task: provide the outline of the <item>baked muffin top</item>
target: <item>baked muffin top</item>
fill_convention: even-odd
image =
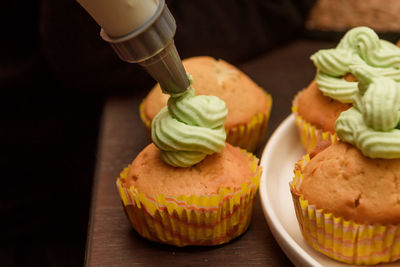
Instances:
[[[378,35],[370,28],[361,26],[353,28],[346,33],[335,48],[326,49],[322,49],[313,54],[310,59],[312,60],[316,68],[316,73],[315,80],[308,87],[296,97],[294,105],[298,104],[298,114],[302,116],[305,120],[325,131],[329,131],[334,133],[334,123],[340,113],[348,109],[350,104],[354,104],[355,97],[359,92],[359,82],[354,76],[354,69],[362,69],[374,75],[387,77],[400,83],[399,59],[400,55],[400,51],[399,47],[387,41],[380,39]]]
[[[228,109],[228,114],[225,124],[225,128],[229,129],[249,122],[252,117],[259,113],[267,114],[270,108],[271,102],[270,98],[261,87],[260,87],[245,74],[235,67],[221,59],[217,60],[210,57],[203,56],[190,58],[183,60],[183,64],[186,70],[193,78],[193,83],[192,85],[195,89],[196,95],[214,95],[224,100]],[[144,112],[147,118],[152,120],[155,116],[167,103],[169,96],[162,93],[160,86],[156,84],[144,100]]]
[[[327,212],[331,212],[338,217],[343,217],[348,220],[353,220],[358,223],[375,224],[400,224],[400,159],[373,159],[363,156],[357,148],[347,143],[338,141],[319,153],[306,164],[303,171],[303,180],[299,187],[295,189],[297,194],[303,194],[310,204],[323,209]]]
[[[198,164],[185,168],[173,167],[164,162],[160,155],[160,150],[153,144],[148,145],[135,159],[132,163],[126,180],[123,186],[128,187],[133,185],[137,188],[138,192],[150,195],[158,195],[160,194],[177,196],[182,195],[209,195],[216,194],[221,187],[229,188],[233,190],[240,188],[241,184],[249,182],[254,175],[250,167],[250,160],[237,148],[227,143],[220,153],[215,153],[208,156]]]
[[[346,103],[342,103],[327,96],[323,95],[321,91],[318,88],[317,84],[314,79],[306,89],[305,89],[298,94],[295,99],[293,105],[297,107],[297,112],[304,120],[321,129],[333,133],[335,132],[334,125],[336,120],[341,113],[351,107],[353,105]]]

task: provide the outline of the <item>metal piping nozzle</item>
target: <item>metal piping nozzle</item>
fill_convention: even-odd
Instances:
[[[140,27],[131,33],[121,37],[115,38],[111,37],[102,29],[100,34],[103,39],[109,43],[120,58],[124,61],[131,63],[138,63],[145,68],[148,73],[159,83],[163,92],[170,94],[179,94],[185,92],[189,85],[189,81],[181,60],[177,51],[173,40],[176,30],[176,24],[172,15],[166,5],[164,0],[159,0],[157,9],[154,15]]]

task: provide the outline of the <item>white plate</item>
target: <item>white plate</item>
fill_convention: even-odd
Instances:
[[[301,158],[305,153],[301,145],[296,128],[294,115],[289,115],[280,125],[275,131],[268,142],[263,152],[261,159],[261,165],[263,168],[263,172],[260,183],[260,197],[263,211],[271,231],[280,246],[292,262],[298,266],[338,266],[349,267],[350,265],[338,262],[318,252],[311,248],[302,237],[297,221],[289,188],[289,183],[293,177],[293,170],[295,162]],[[383,264],[378,267],[399,265],[398,261],[397,264]]]

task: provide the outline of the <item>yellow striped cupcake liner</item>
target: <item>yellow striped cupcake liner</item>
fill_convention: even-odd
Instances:
[[[308,154],[313,150],[320,141],[324,140],[329,141],[333,143],[338,139],[336,133],[332,134],[331,132],[320,129],[308,122],[303,119],[298,113],[298,109],[297,105],[292,107],[292,112],[295,116],[295,120],[296,124],[300,137],[302,146]]]
[[[304,239],[316,250],[336,260],[350,264],[363,265],[371,265],[392,262],[400,259],[400,225],[377,225],[359,224],[353,221],[346,220],[341,217],[335,217],[332,213],[328,213],[321,209],[316,208],[314,205],[309,204],[303,195],[297,193],[296,189],[301,184],[303,177],[302,171],[311,158],[307,155],[296,164],[295,172],[295,176],[290,184],[291,191],[297,218]]]
[[[227,136],[226,141],[232,145],[237,146],[246,150],[250,152],[254,152],[262,143],[266,134],[266,132],[272,104],[272,99],[270,95],[266,93],[268,101],[268,109],[265,114],[263,113],[258,113],[252,117],[249,123],[230,129],[226,129]],[[150,133],[151,127],[151,120],[146,117],[144,110],[144,101],[142,101],[139,108],[140,112],[140,117],[142,121],[145,125]]]
[[[141,102],[139,107],[140,117],[145,126],[146,126],[147,130],[149,130],[150,132],[151,126],[151,121],[146,115],[144,111],[144,105],[145,101],[143,99],[142,102]]]
[[[262,169],[258,164],[258,159],[251,154],[243,151],[251,161],[251,169],[254,174],[249,183],[243,183],[238,189],[234,190],[227,188],[221,188],[217,194],[208,196],[187,196],[183,195],[179,196],[167,196],[163,195],[153,196],[141,193],[133,186],[127,188],[122,185],[129,171],[129,167],[124,169],[121,173],[116,183],[125,211],[130,222],[134,229],[143,237],[150,240],[177,246],[198,245],[218,245],[229,241],[245,232],[249,225],[251,220],[255,196],[257,192]]]

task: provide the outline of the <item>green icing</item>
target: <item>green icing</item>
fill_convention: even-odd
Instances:
[[[323,94],[344,103],[352,103],[354,97],[358,90],[357,82],[347,82],[342,77],[348,73],[352,73],[351,66],[356,65],[362,66],[372,72],[380,76],[388,77],[400,83],[400,48],[393,44],[384,40],[380,40],[377,34],[371,29],[367,27],[356,27],[346,33],[335,49],[329,49],[321,50],[312,55],[311,59],[318,70],[316,77],[317,84]]]
[[[203,95],[199,96],[195,96],[193,87],[189,87],[187,91],[182,95],[177,96],[173,95],[168,99],[168,105],[161,110],[152,121],[152,139],[156,146],[160,149],[163,160],[170,165],[177,167],[189,167],[199,162],[204,159],[206,155],[221,151],[225,145],[226,133],[224,127],[227,112],[226,103],[217,97]]]
[[[224,102],[217,97],[204,95],[196,96],[194,94],[194,89],[191,87],[187,90],[186,95],[178,97],[170,97],[168,101],[168,109],[172,116],[178,120],[187,124],[209,128],[217,128],[221,126],[224,122],[227,114],[227,110]]]
[[[339,138],[354,145],[360,149],[364,155],[373,158],[400,158],[400,132],[399,128],[400,122],[400,85],[388,77],[379,76],[370,72],[363,66],[351,66],[352,72],[356,77],[359,82],[360,91],[354,97],[353,107],[348,110],[341,113],[335,124],[335,129]]]
[[[376,67],[384,67],[382,68],[391,67],[400,67],[400,49],[396,46],[384,40],[380,40],[377,34],[371,29],[367,27],[356,27],[346,33],[337,47],[339,49],[347,49],[352,50],[356,53],[369,65]]]
[[[347,82],[346,80],[337,78],[326,74],[325,73],[317,72],[316,81],[321,92],[326,95],[343,103],[352,103],[354,95],[358,92],[357,82]]]
[[[330,76],[337,77],[342,76],[349,72],[349,66],[353,64],[363,64],[363,60],[351,49],[324,49],[326,50],[321,50],[312,55],[311,58],[314,63],[320,72]]]

